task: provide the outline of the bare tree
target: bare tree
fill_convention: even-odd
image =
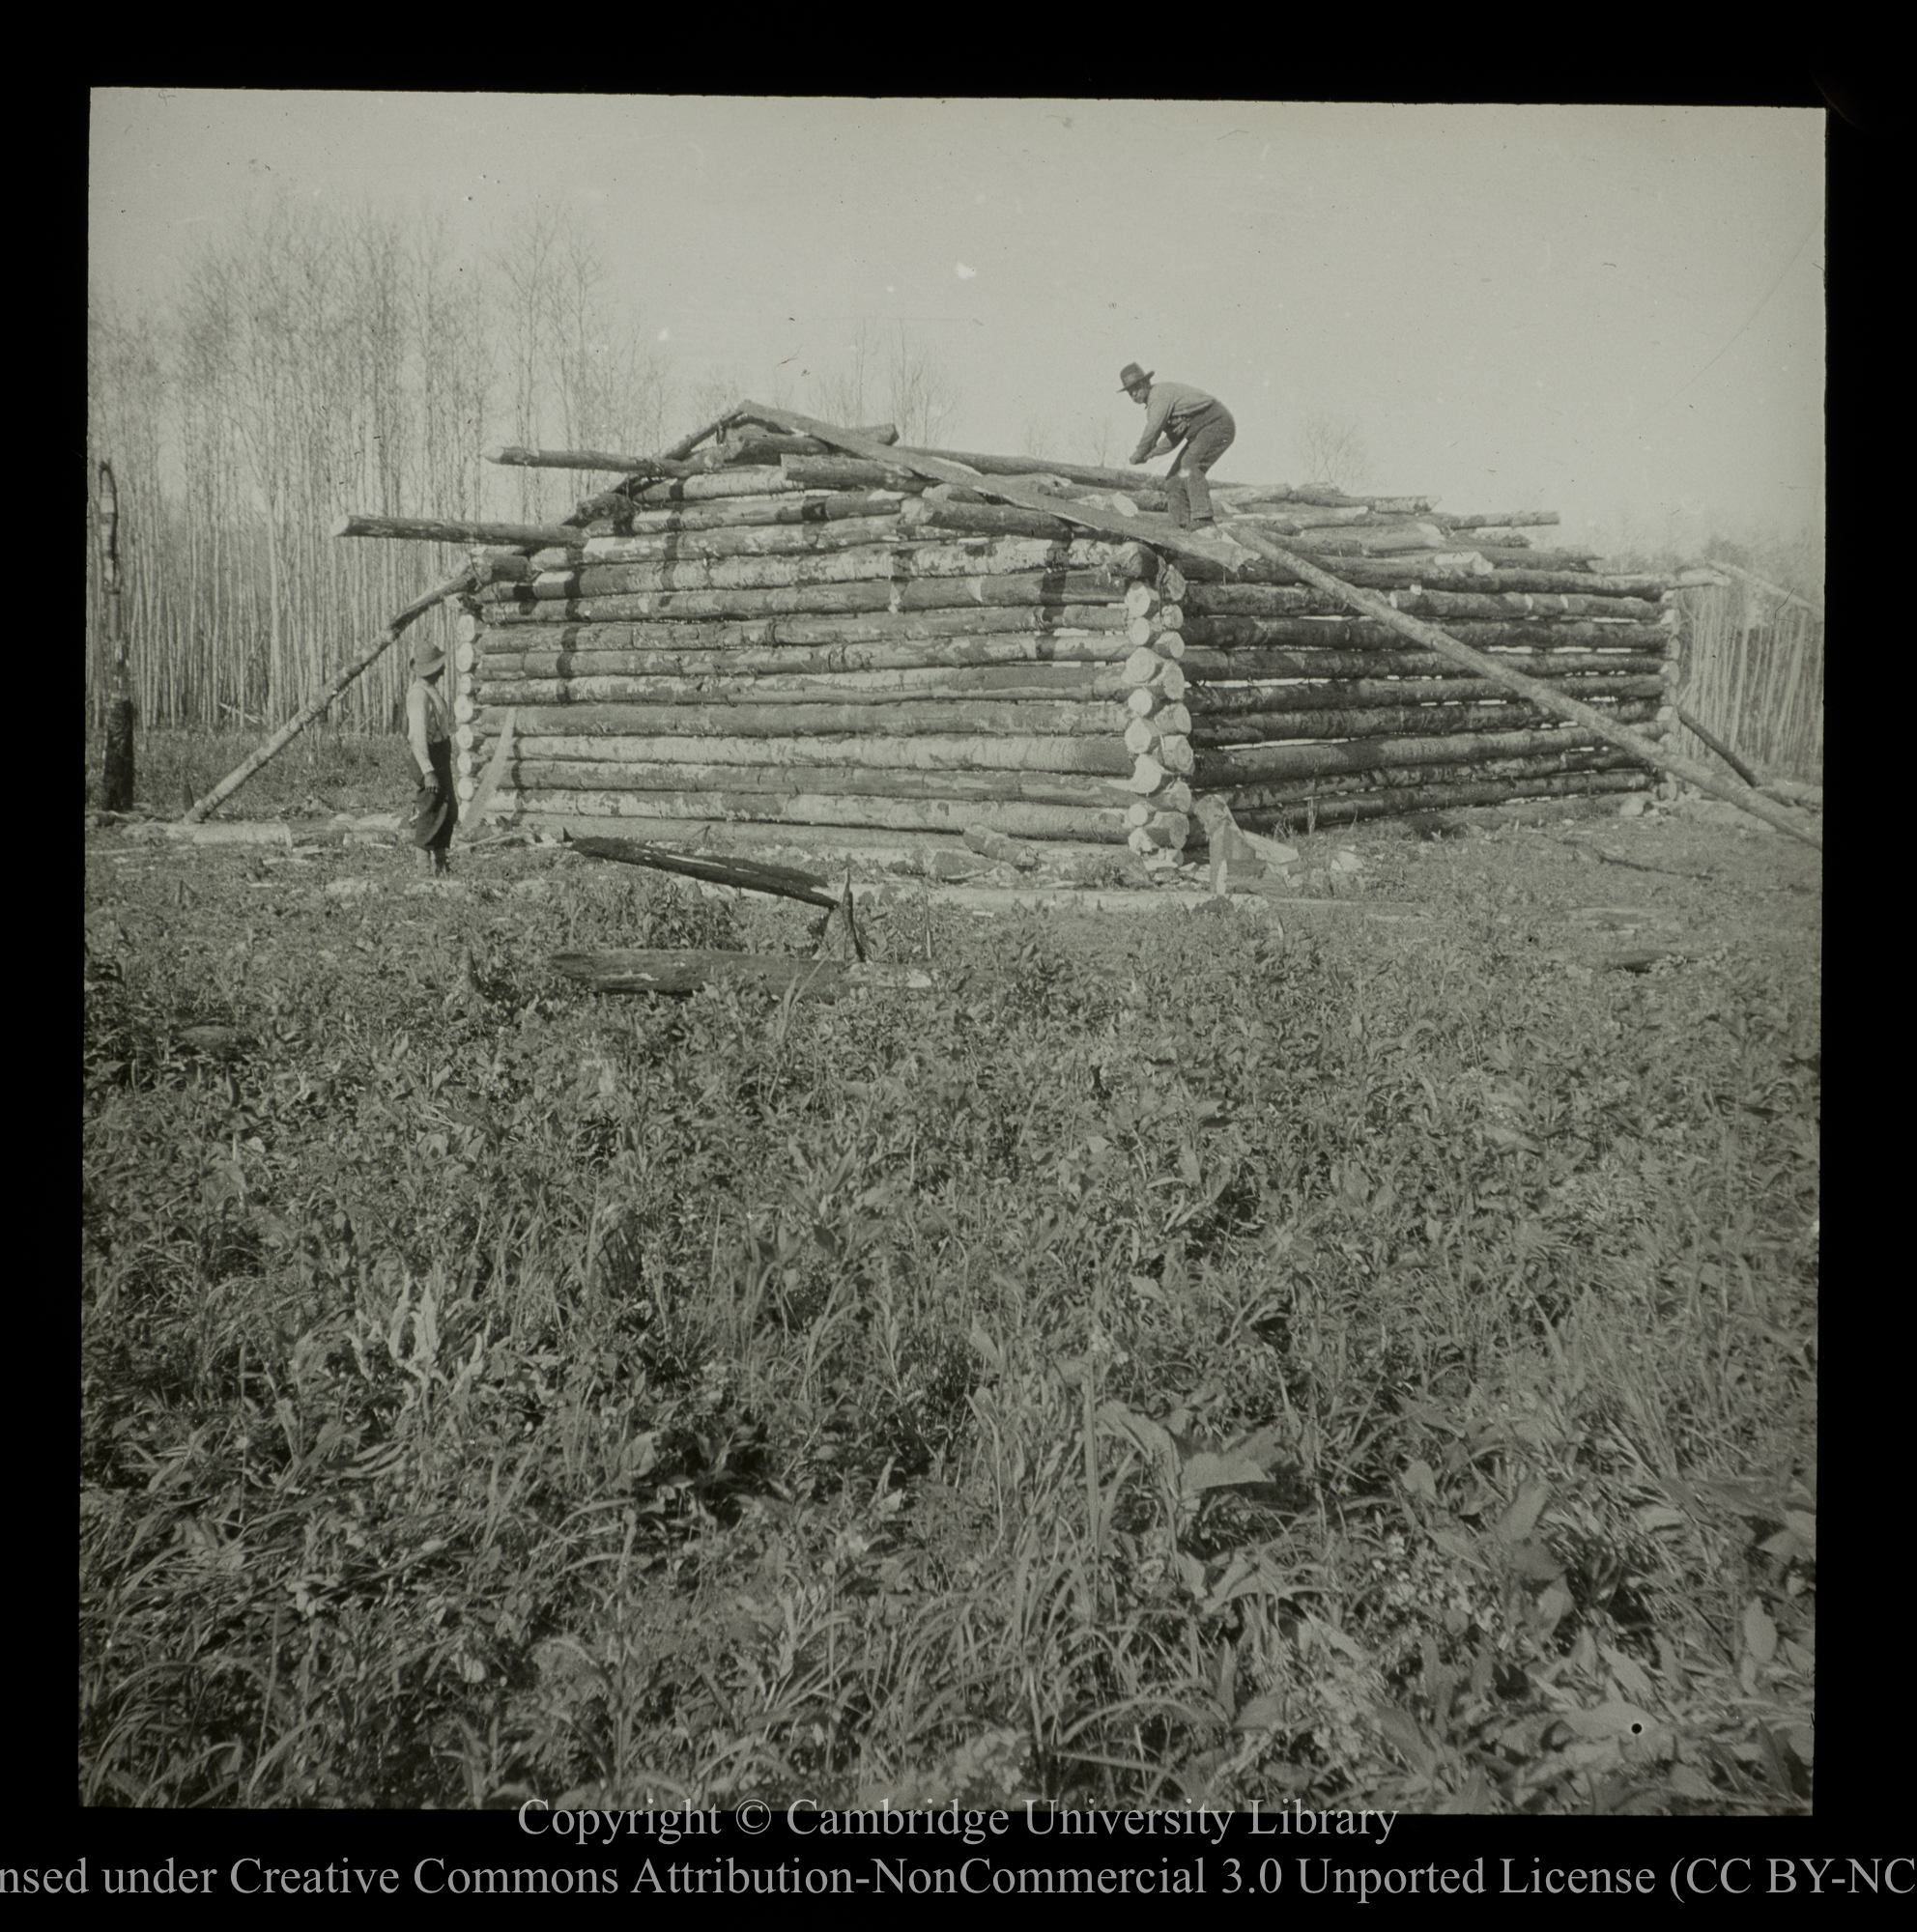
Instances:
[[[1112,448],[1112,424],[1108,414],[1095,412],[1086,414],[1081,420],[1078,445],[1088,463],[1102,467],[1115,467],[1116,458]]]
[[[873,324],[862,318],[847,348],[845,362],[840,368],[809,372],[807,382],[808,408],[806,412],[842,427],[852,427],[871,422],[869,400],[874,388],[880,349]]]
[[[671,385],[669,392],[670,410],[675,424],[685,430],[714,419],[753,393],[753,384],[736,364],[729,364],[682,385]]]
[[[897,425],[901,442],[918,446],[935,446],[948,423],[956,416],[959,400],[957,385],[925,344],[910,335],[901,323],[891,344],[887,375],[888,419]]]
[[[489,264],[457,259],[443,224],[408,224],[372,207],[339,213],[282,198],[214,237],[188,266],[172,312],[121,310],[90,289],[88,322],[89,497],[99,459],[112,461],[119,491],[125,611],[145,716],[210,724],[282,717],[325,677],[346,641],[375,629],[415,591],[423,559],[406,546],[335,543],[327,532],[342,510],[366,504],[389,513],[430,506],[456,517],[485,514],[490,485],[529,520],[571,508],[567,477],[536,470],[487,471],[478,455],[488,440],[653,449],[666,440],[672,372],[638,316],[616,304],[590,233],[563,214],[537,213]],[[396,658],[378,667],[339,701],[342,718],[385,725],[404,671]],[[753,387],[729,374],[713,415]],[[100,628],[89,611],[90,668]]]
[[[538,445],[542,399],[551,360],[550,288],[558,251],[557,218],[551,209],[540,206],[528,214],[495,253],[491,277],[499,292],[506,328],[503,338],[511,440],[523,445]],[[523,520],[535,521],[544,511],[539,480],[545,472],[519,468],[510,473],[517,495],[516,515]]]
[[[1021,429],[1020,453],[1036,459],[1044,459],[1055,456],[1057,440],[1050,417],[1043,412],[1034,411],[1026,412]]]
[[[119,504],[117,542],[121,572],[121,612],[130,642],[135,702],[150,715],[166,661],[170,614],[163,556],[166,515],[161,486],[162,427],[168,397],[163,340],[154,320],[141,309],[122,310],[97,289],[89,288],[87,312],[89,524],[100,462],[112,464]],[[88,695],[91,717],[100,720],[105,691],[100,602],[97,595],[89,598]],[[88,577],[98,589],[99,560],[89,528]]]
[[[1320,411],[1305,415],[1300,428],[1299,446],[1306,467],[1306,480],[1348,492],[1360,488],[1369,475],[1369,458],[1358,417]]]

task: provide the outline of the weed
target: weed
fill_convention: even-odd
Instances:
[[[974,1794],[1239,1805],[1255,1797],[1430,1810],[1801,1811],[1810,1802],[1815,1649],[1817,1094],[1815,977],[1781,958],[1719,956],[1669,976],[1567,979],[1497,920],[1512,899],[1465,840],[1455,860],[1398,845],[1379,863],[1455,868],[1429,890],[1446,917],[1415,950],[1346,921],[1282,947],[1244,915],[977,923],[906,895],[869,911],[871,950],[935,963],[942,990],[812,1006],[748,990],[623,1005],[551,985],[543,953],[587,943],[811,951],[804,917],[574,861],[516,857],[457,903],[366,912],[223,855],[121,869],[93,855],[83,1012],[81,1800],[103,1804],[718,1804],[753,1796],[920,1803]]]

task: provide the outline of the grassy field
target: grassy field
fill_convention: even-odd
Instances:
[[[94,1805],[730,1804],[741,1798],[1357,1804],[1414,1811],[1795,1813],[1811,1808],[1816,1585],[1819,867],[1808,849],[1701,815],[1627,825],[1612,814],[1423,842],[1394,827],[1356,835],[1367,894],[1427,917],[1250,907],[975,919],[902,880],[867,904],[876,952],[930,963],[940,986],[815,1006],[732,990],[677,1002],[595,997],[551,976],[549,952],[610,943],[812,951],[807,915],[530,846],[471,850],[446,887],[415,886],[399,850],[184,851],[90,835],[84,1006],[79,1799]],[[409,781],[373,756],[356,799],[297,774],[283,802],[399,808]],[[1602,970],[1599,941],[1631,930],[1688,948],[1645,974]]]

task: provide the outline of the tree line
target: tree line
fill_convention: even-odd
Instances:
[[[477,255],[456,248],[444,218],[322,207],[280,199],[201,246],[164,305],[134,305],[90,284],[87,312],[88,476],[86,720],[96,727],[104,709],[107,652],[92,514],[100,461],[111,462],[118,489],[124,613],[139,717],[152,725],[257,728],[280,723],[422,589],[459,568],[451,548],[333,540],[327,532],[345,509],[551,523],[610,481],[604,474],[486,466],[479,452],[496,442],[651,452],[760,385],[732,369],[686,380],[646,323],[616,300],[597,241],[571,215],[536,212]],[[773,375],[768,398],[838,422],[895,422],[904,442],[935,446],[948,439],[961,400],[949,374],[904,327],[861,322],[838,365]],[[1359,487],[1370,467],[1357,420],[1319,412],[1302,421],[1299,449],[1309,480]],[[1112,412],[1062,419],[1033,414],[1024,423],[1024,453],[1117,465]],[[403,697],[406,657],[395,651],[341,696],[330,714],[339,727],[387,729]],[[421,622],[447,641],[451,616],[443,611]]]
[[[93,515],[100,462],[111,463],[118,492],[124,609],[140,716],[148,724],[254,727],[281,721],[428,583],[458,569],[456,551],[329,538],[328,529],[345,509],[553,522],[610,480],[602,474],[491,467],[479,455],[494,442],[654,452],[684,425],[715,415],[751,386],[725,374],[693,384],[680,377],[644,320],[615,301],[598,244],[573,218],[535,213],[479,259],[456,250],[443,221],[279,202],[201,247],[165,306],[136,306],[90,284],[87,313],[88,475],[87,720],[97,725],[104,703],[106,654]],[[957,412],[958,392],[930,353],[905,331],[861,326],[846,366],[808,377],[800,405],[829,419],[896,421],[905,440],[935,442]],[[333,721],[349,728],[387,728],[404,695],[405,657],[393,652],[338,700]]]

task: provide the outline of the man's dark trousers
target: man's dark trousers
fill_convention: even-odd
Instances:
[[[1207,473],[1235,439],[1236,425],[1229,412],[1219,403],[1197,419],[1170,468],[1166,481],[1169,512],[1181,527],[1190,527],[1193,523],[1213,521],[1214,513]]]

